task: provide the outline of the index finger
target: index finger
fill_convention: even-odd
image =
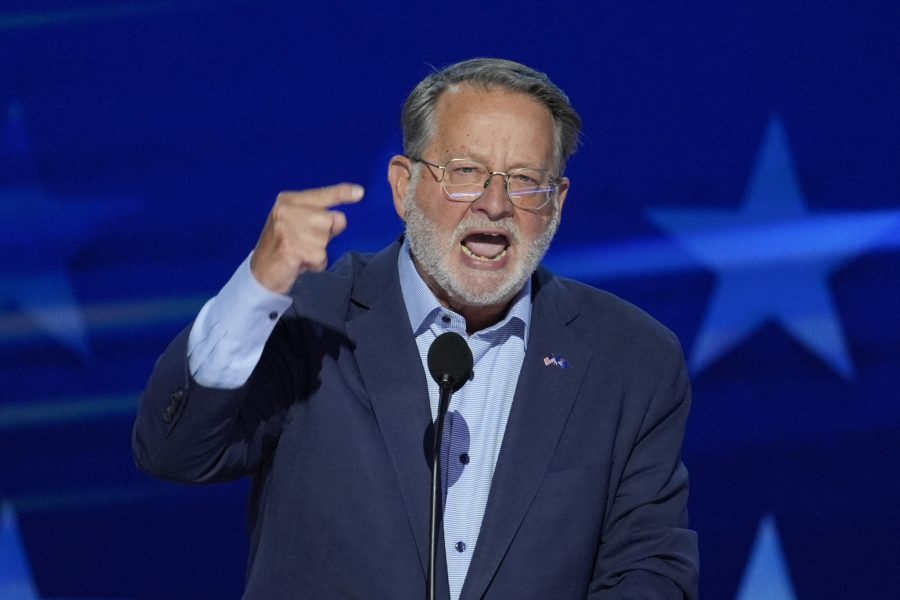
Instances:
[[[325,209],[344,204],[357,202],[364,196],[364,188],[358,184],[346,183],[342,183],[334,185],[301,191],[285,191],[281,192],[289,202],[298,202],[306,205]]]

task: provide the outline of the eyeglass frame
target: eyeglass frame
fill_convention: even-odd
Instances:
[[[441,183],[441,187],[449,201],[456,202],[471,203],[476,201],[483,196],[484,191],[476,197],[469,199],[454,198],[447,189],[444,180],[447,165],[454,160],[466,160],[483,165],[488,171],[487,177],[482,185],[486,191],[495,175],[502,175],[505,180],[505,188],[509,201],[518,209],[532,212],[536,212],[547,206],[557,193],[562,180],[551,175],[549,170],[532,167],[518,167],[510,170],[514,172],[523,169],[546,172],[549,176],[549,189],[538,188],[538,191],[547,192],[547,197],[544,203],[536,207],[522,207],[514,200],[509,188],[510,178],[510,172],[495,171],[479,160],[467,157],[455,157],[448,160],[443,166],[414,156],[406,156],[409,160],[427,165],[441,170],[441,175],[437,182]]]

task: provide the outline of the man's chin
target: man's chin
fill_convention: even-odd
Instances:
[[[513,281],[513,274],[507,268],[501,271],[493,270],[467,269],[466,277],[454,277],[454,285],[450,291],[451,301],[475,307],[487,307],[508,303],[524,285],[525,281]]]

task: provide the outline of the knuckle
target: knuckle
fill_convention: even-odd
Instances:
[[[327,254],[323,250],[318,252],[313,252],[308,254],[302,264],[305,266],[306,270],[315,271],[323,271],[327,265]]]
[[[332,224],[331,233],[335,235],[342,232],[346,228],[347,224],[346,216],[342,213],[335,213],[332,220]]]
[[[331,226],[332,220],[329,214],[325,211],[312,211],[308,217],[308,221],[311,227],[315,228],[316,231],[329,230]]]

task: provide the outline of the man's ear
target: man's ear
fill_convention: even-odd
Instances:
[[[401,219],[405,219],[405,210],[404,201],[409,184],[410,184],[412,172],[411,162],[407,157],[400,155],[394,155],[389,162],[388,173],[388,181],[391,186],[395,210]]]
[[[570,181],[567,177],[563,177],[559,183],[558,194],[558,200],[559,210],[561,211],[569,190],[570,185]]]

